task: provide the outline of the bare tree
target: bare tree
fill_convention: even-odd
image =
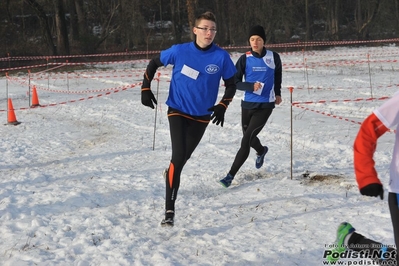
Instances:
[[[308,41],[309,40],[311,35],[310,27],[310,23],[309,6],[309,0],[305,0],[305,14],[306,26],[306,30],[305,41]]]
[[[356,1],[355,14],[355,22],[358,39],[363,39],[368,38],[369,33],[369,29],[372,23],[376,17],[379,11],[382,0],[371,0],[365,1],[358,0]]]
[[[243,1],[237,0],[230,0],[228,10],[229,21],[229,25],[226,31],[229,31],[230,43],[233,44],[248,45],[248,41],[247,36],[249,28],[255,23],[252,20],[253,16],[254,8],[249,6],[249,4]]]
[[[173,28],[173,34],[175,41],[175,42],[179,43],[182,41],[183,29],[183,20],[182,16],[181,7],[182,5],[180,0],[170,0],[171,18],[172,18]]]
[[[66,55],[70,55],[69,44],[67,26],[66,24],[65,17],[64,5],[63,0],[57,0],[52,3],[54,3],[55,15],[56,28],[57,44],[57,50],[58,54]]]
[[[95,21],[100,24],[100,28],[101,30],[100,35],[96,42],[93,45],[93,49],[96,50],[103,44],[106,46],[105,42],[114,32],[118,30],[120,26],[120,22],[116,19],[118,11],[120,5],[119,1],[99,0],[95,0],[96,2],[95,6],[97,7],[95,14],[96,18]]]
[[[190,35],[193,40],[193,34],[192,29],[194,26],[196,16],[195,13],[196,8],[197,0],[187,0],[186,2],[188,18],[188,22],[190,30]]]
[[[308,41],[318,39],[331,39],[335,40],[356,38],[361,40],[377,36],[390,36],[399,31],[399,0],[353,0],[349,1],[335,0],[264,0],[260,1],[222,0],[161,0],[151,1],[131,0],[2,0],[0,4],[0,33],[6,40],[0,43],[0,50],[12,52],[14,54],[32,54],[36,53],[47,54],[94,53],[98,51],[117,51],[134,48],[140,49],[146,46],[148,50],[163,48],[172,42],[177,43],[185,41],[188,35],[184,30],[189,26],[191,38],[196,15],[207,10],[214,12],[217,18],[218,32],[215,41],[221,45],[248,45],[247,35],[250,27],[256,24],[264,25],[267,36],[267,43],[290,41],[293,35],[298,35]],[[161,41],[156,33],[170,33],[162,25],[154,28],[150,23],[160,20],[170,20],[174,23],[171,35]]]
[[[340,8],[340,0],[327,0],[326,7],[326,32],[330,39],[337,40],[339,39],[339,27],[340,21],[339,16],[342,12]]]
[[[67,9],[69,10],[70,16],[70,32],[71,40],[72,42],[79,41],[79,34],[78,19],[76,10],[75,1],[73,0],[67,0]]]
[[[86,12],[84,11],[84,7],[83,0],[70,0],[73,1],[76,12],[78,22],[78,26],[79,36],[80,37],[83,35],[87,34],[88,30],[88,27],[86,19]]]
[[[46,14],[43,7],[39,4],[38,4],[36,0],[25,0],[26,3],[32,7],[39,19],[44,38],[46,41],[47,45],[52,52],[53,55],[57,55],[57,50],[52,38],[52,35],[49,23]]]
[[[287,40],[293,36],[293,34],[295,27],[295,21],[296,21],[295,17],[296,9],[293,0],[284,0],[280,2],[281,4],[281,9],[285,11],[280,14],[281,21],[280,26],[281,24],[284,30],[284,34]]]
[[[398,29],[399,27],[399,0],[395,0],[393,1],[394,3],[395,9],[394,9],[397,22],[396,20],[396,22]]]
[[[142,13],[140,12],[141,0],[121,0],[120,10],[118,18],[120,21],[120,25],[119,29],[117,33],[120,37],[120,41],[124,48],[133,49],[143,42],[144,36],[143,31],[146,27],[144,19]]]

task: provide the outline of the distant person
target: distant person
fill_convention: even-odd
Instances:
[[[273,111],[275,104],[279,105],[282,101],[281,97],[282,67],[280,56],[277,52],[268,50],[264,47],[266,39],[266,35],[263,26],[257,25],[250,29],[248,38],[251,50],[242,55],[238,60],[236,64],[237,71],[235,78],[238,90],[245,91],[244,98],[241,103],[241,119],[243,135],[240,146],[229,172],[220,182],[226,188],[230,186],[236,174],[247,159],[249,155],[251,147],[257,152],[255,164],[255,168],[261,168],[264,162],[264,158],[268,151],[268,147],[262,145],[257,135],[261,132]],[[245,75],[245,81],[242,80]]]
[[[175,203],[180,183],[180,177],[184,166],[201,140],[210,121],[223,127],[225,112],[236,91],[234,76],[236,70],[229,54],[213,43],[217,31],[216,24],[216,19],[213,13],[205,12],[196,18],[195,25],[192,29],[196,39],[192,42],[174,45],[168,49],[161,51],[160,55],[150,61],[145,72],[141,92],[141,100],[143,105],[153,108],[157,102],[150,88],[150,84],[159,66],[173,65],[172,79],[170,83],[169,94],[166,103],[168,107],[167,113],[170,129],[172,152],[171,160],[165,175],[166,184],[165,217],[161,222],[162,226],[174,226]],[[220,102],[215,105],[219,90],[221,78],[224,80],[225,92]]]
[[[340,224],[338,228],[336,241],[337,247],[327,258],[330,261],[335,261],[339,259],[338,255],[344,252],[348,248],[354,251],[366,253],[371,255],[376,254],[380,256],[372,259],[382,265],[398,265],[398,260],[397,248],[399,244],[399,209],[398,205],[399,199],[399,91],[393,97],[376,109],[363,122],[354,143],[354,166],[356,178],[361,194],[366,196],[379,197],[383,200],[384,196],[383,186],[378,177],[373,157],[377,144],[377,139],[392,128],[396,127],[396,135],[392,160],[390,166],[390,174],[388,200],[388,204],[391,217],[396,248],[371,240],[356,232],[352,225],[346,222]]]

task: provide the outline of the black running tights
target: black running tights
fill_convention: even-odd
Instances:
[[[234,177],[238,171],[245,162],[249,155],[251,147],[255,149],[259,155],[264,151],[264,149],[257,135],[258,135],[265,125],[273,110],[272,108],[258,109],[242,109],[242,114],[241,118],[243,135],[240,148],[237,153],[234,161],[229,172]]]
[[[180,183],[180,176],[183,168],[187,161],[191,156],[203,136],[208,124],[207,122],[199,121],[184,117],[180,115],[173,116],[168,116],[170,131],[172,150],[172,156],[166,179],[166,193],[165,206],[166,210],[174,210],[174,207]]]

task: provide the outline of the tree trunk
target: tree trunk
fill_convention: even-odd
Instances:
[[[58,0],[54,2],[56,27],[57,37],[57,49],[59,54],[64,55],[70,55],[69,46],[68,33],[65,18],[65,13],[64,9],[63,0]]]
[[[281,2],[281,5],[283,5],[278,7],[278,8],[283,11],[280,15],[280,20],[283,26],[284,30],[284,34],[286,38],[286,40],[288,40],[292,37],[293,33],[293,28],[295,28],[295,23],[292,22],[296,19],[294,19],[294,15],[295,11],[293,5],[293,0],[285,0]]]
[[[327,7],[327,25],[326,29],[327,31],[327,35],[331,38],[329,39],[338,40],[339,38],[339,15],[341,12],[339,6],[340,8],[340,0],[328,0]]]
[[[363,25],[362,17],[361,4],[361,0],[356,0],[355,13],[354,17],[355,19],[356,31],[359,32],[359,28],[360,30],[362,23]]]
[[[305,13],[306,27],[306,31],[305,40],[306,42],[311,39],[310,23],[309,8],[309,4],[308,0],[305,0]]]
[[[369,2],[357,0],[356,13],[355,18],[357,34],[358,34],[358,39],[368,39],[369,28],[376,17],[380,9],[380,6],[381,0],[373,0],[367,1]]]
[[[193,28],[195,23],[195,18],[196,18],[195,14],[195,10],[196,0],[188,0],[186,1],[187,9],[188,19],[190,31],[191,40],[192,38],[194,41],[194,35],[192,31]]]
[[[48,46],[51,50],[53,55],[57,55],[57,50],[52,38],[52,35],[49,23],[47,18],[46,13],[41,5],[36,2],[36,0],[23,0],[34,9],[39,19],[42,31],[43,31],[43,36]]]
[[[399,0],[393,0],[394,8],[394,12],[396,20],[395,26],[395,30],[398,31],[399,31]]]
[[[174,39],[176,43],[180,43],[182,40],[182,30],[183,32],[181,19],[180,4],[180,0],[170,0],[171,13],[171,17],[173,25],[173,33]]]
[[[88,31],[86,24],[86,18],[85,13],[83,9],[83,0],[72,0],[74,3],[75,8],[78,22],[78,26],[79,36],[80,38],[82,35],[86,35]]]
[[[70,30],[71,40],[74,41],[79,41],[79,36],[80,36],[79,32],[78,19],[76,10],[75,1],[73,0],[68,0],[68,4],[70,16]]]

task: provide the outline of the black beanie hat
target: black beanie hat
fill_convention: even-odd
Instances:
[[[251,36],[256,35],[260,36],[263,40],[265,44],[266,42],[266,35],[263,27],[259,25],[255,25],[257,26],[252,27],[249,32],[248,38],[249,40]]]

